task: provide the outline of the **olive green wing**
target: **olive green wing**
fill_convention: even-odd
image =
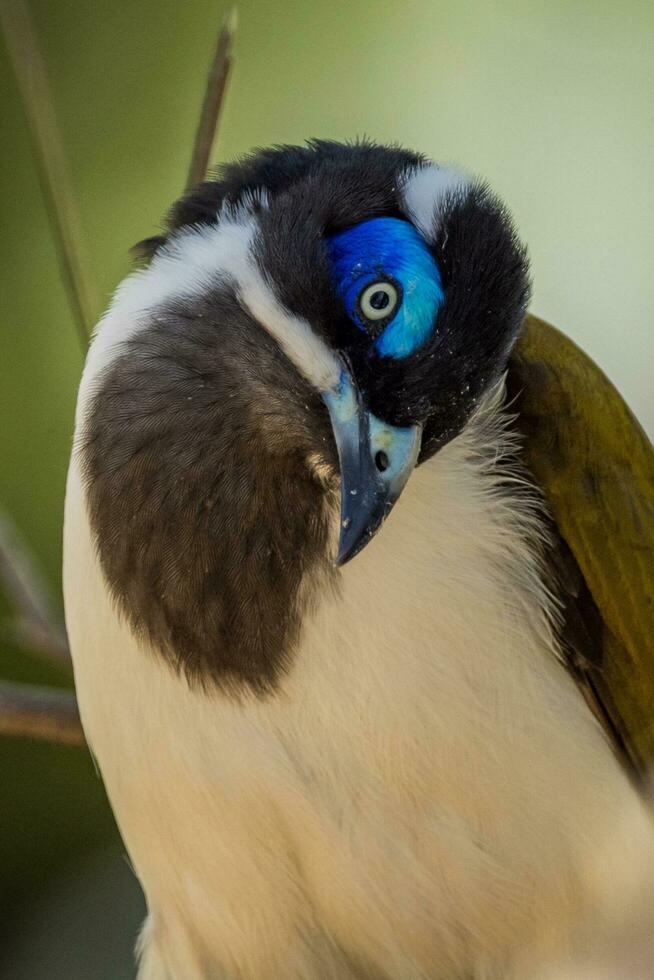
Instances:
[[[544,494],[555,523],[555,560],[559,587],[564,603],[564,638],[571,668],[620,750],[639,774],[654,764],[654,449],[614,386],[588,356],[557,329],[530,315],[510,361],[508,384],[519,414],[515,424],[525,437],[525,461]]]

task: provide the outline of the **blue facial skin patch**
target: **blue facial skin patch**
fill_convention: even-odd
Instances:
[[[369,220],[330,237],[327,242],[332,265],[335,288],[353,322],[367,334],[377,327],[382,330],[373,342],[374,349],[382,357],[405,358],[424,344],[435,329],[438,312],[445,300],[439,267],[426,243],[411,223],[396,218],[382,217]],[[398,286],[399,302],[386,323],[368,322],[361,312],[360,300],[366,288],[377,282],[389,282]]]

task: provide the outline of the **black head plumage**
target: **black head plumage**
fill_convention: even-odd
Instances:
[[[355,328],[334,291],[326,242],[330,235],[375,217],[407,218],[401,193],[408,174],[428,164],[423,156],[397,147],[379,146],[369,142],[340,143],[315,139],[304,146],[283,146],[260,150],[217,171],[216,175],[176,203],[167,218],[167,234],[142,243],[141,254],[151,257],[173,234],[190,225],[217,224],[221,208],[264,193],[267,203],[257,216],[261,227],[257,258],[278,298],[291,312],[304,316],[329,345],[346,354],[371,411],[397,426],[419,421],[424,424],[422,459],[426,458],[460,432],[481,396],[500,378],[523,320],[530,293],[526,253],[517,236],[508,210],[483,182],[467,180],[441,197],[434,209],[429,245],[440,268],[445,297],[436,328],[418,350],[400,359],[381,356],[370,347],[364,334]]]

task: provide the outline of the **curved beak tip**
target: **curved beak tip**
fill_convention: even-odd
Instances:
[[[348,372],[344,369],[338,388],[323,395],[329,411],[338,451],[341,475],[340,535],[336,564],[341,567],[356,556],[371,540],[396,503],[416,463],[421,443],[422,426],[418,424],[406,427],[396,427],[382,421],[366,409],[360,394]]]

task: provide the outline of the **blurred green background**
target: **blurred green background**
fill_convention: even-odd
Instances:
[[[485,175],[508,202],[531,252],[535,285],[533,308],[578,340],[611,376],[651,434],[654,429],[654,400],[652,396],[654,281],[654,7],[651,3],[560,0],[521,2],[319,0],[244,0],[240,4],[235,63],[215,157],[226,160],[256,145],[322,136],[345,138],[364,134],[381,141],[397,141]],[[128,248],[157,230],[162,213],[183,188],[207,67],[226,6],[203,0],[31,0],[32,13],[49,70],[100,308],[129,267]],[[124,858],[103,792],[88,755],[80,750],[0,740],[0,977],[15,980],[120,980],[133,975],[131,949],[142,912],[140,895]],[[4,46],[0,44],[0,210],[0,502],[24,533],[59,594],[63,493],[81,351],[68,307],[32,155],[28,129]],[[67,677],[18,651],[4,637],[0,641],[0,676],[65,684]]]

